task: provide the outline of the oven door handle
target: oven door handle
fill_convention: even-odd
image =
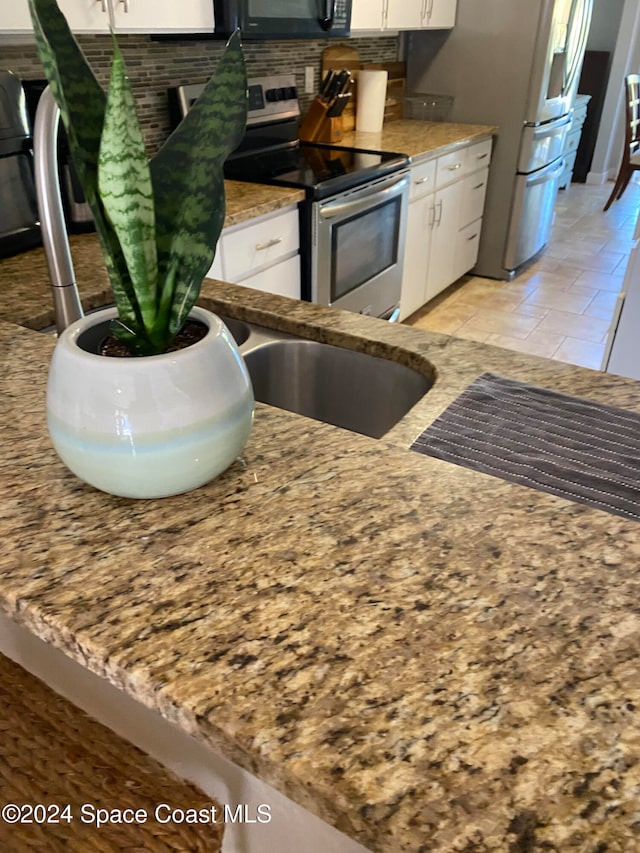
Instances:
[[[370,208],[374,204],[381,203],[392,197],[401,193],[404,187],[408,187],[408,175],[403,175],[381,189],[377,186],[373,187],[365,194],[361,195],[356,199],[348,201],[340,201],[330,202],[324,205],[320,204],[319,214],[322,219],[329,219],[344,215],[354,214]]]

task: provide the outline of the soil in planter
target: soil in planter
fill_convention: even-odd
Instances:
[[[189,319],[165,352],[174,352],[188,347],[203,339],[207,335],[208,328],[204,323]],[[137,355],[131,351],[125,343],[110,335],[101,341],[99,348],[99,354],[111,357],[137,357]]]

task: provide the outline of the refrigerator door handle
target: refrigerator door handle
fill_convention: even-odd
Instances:
[[[579,33],[578,40],[573,55],[570,59],[570,64],[565,79],[563,89],[563,93],[570,92],[572,88],[577,74],[580,69],[588,36],[591,16],[591,12],[592,0],[574,0],[570,14],[567,38],[567,44],[569,44],[576,14],[580,14],[579,23]]]
[[[560,159],[555,161],[532,175],[527,177],[526,186],[531,187],[536,186],[547,182],[559,175],[564,167],[564,159]]]

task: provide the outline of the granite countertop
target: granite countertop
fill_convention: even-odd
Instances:
[[[37,330],[53,325],[55,321],[43,247],[0,261],[0,318]],[[225,181],[226,205],[225,228],[240,224],[254,218],[296,204],[304,198],[304,191],[281,187],[273,187],[235,181]],[[83,308],[87,310],[101,306],[112,300],[107,274],[101,256],[96,250],[96,234],[76,234],[69,237],[76,279],[82,294]],[[34,287],[34,282],[42,282],[41,288]]]
[[[351,146],[373,150],[381,150],[406,154],[415,161],[440,153],[443,148],[466,145],[497,133],[499,129],[495,126],[466,124],[447,122],[426,122],[414,120],[397,120],[384,124],[381,133],[373,133],[353,131],[345,134],[339,145]]]
[[[640,412],[640,385],[634,381],[207,280],[201,301],[222,313],[392,358],[436,375],[434,387],[399,425],[379,442],[259,404],[244,456],[218,479],[190,494],[147,503],[115,498],[83,486],[60,464],[46,437],[44,393],[53,337],[0,322],[1,493],[0,606],[6,615],[373,850],[391,852],[635,851],[638,844],[639,752],[640,539],[636,522],[411,452],[407,445],[482,371],[492,372]],[[42,294],[47,287],[27,262],[19,286]],[[94,264],[86,237],[77,276],[83,281]]]

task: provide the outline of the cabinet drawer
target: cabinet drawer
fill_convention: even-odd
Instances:
[[[219,243],[212,266],[209,270],[206,277],[223,281],[225,280],[224,275],[222,261],[222,250],[221,243]]]
[[[459,278],[473,268],[477,260],[479,247],[479,243],[482,220],[477,220],[461,230],[458,234],[456,247],[455,270],[455,279]]]
[[[564,152],[565,156],[571,153],[576,151],[579,145],[581,137],[581,131],[577,132],[578,133],[573,132],[568,135],[566,139],[565,144]]]
[[[245,279],[240,283],[244,286],[266,292],[301,300],[301,289],[300,258],[298,254],[271,266]]]
[[[469,224],[482,217],[487,187],[488,177],[488,167],[483,170],[467,176],[463,181],[464,186],[461,209],[460,225],[464,227]]]
[[[490,162],[492,146],[492,139],[490,138],[472,145],[466,149],[465,168],[465,172],[469,174],[479,169],[483,169],[488,167]]]
[[[224,275],[229,282],[237,282],[259,269],[299,250],[299,230],[297,209],[254,220],[249,224],[223,234],[221,242],[224,262]]]
[[[434,192],[436,177],[436,160],[432,160],[427,162],[418,164],[412,167],[410,179],[410,200],[419,198],[430,192]]]
[[[586,107],[579,110],[576,109],[573,114],[572,121],[572,130],[580,130],[584,124],[586,118],[587,112]]]
[[[467,153],[466,149],[462,148],[437,158],[436,177],[436,189],[439,189],[454,181],[459,180],[465,173],[466,159]]]

